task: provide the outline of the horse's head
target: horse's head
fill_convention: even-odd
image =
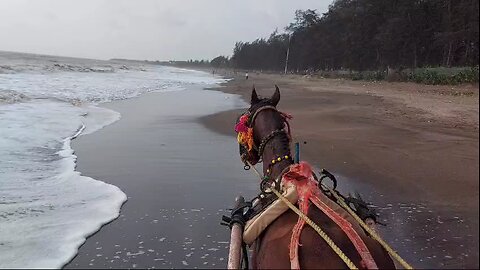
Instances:
[[[265,137],[269,135],[272,131],[283,129],[285,120],[281,114],[276,108],[280,100],[280,92],[278,86],[275,86],[275,91],[271,97],[267,98],[262,98],[257,95],[255,88],[252,89],[251,98],[251,102],[250,106],[249,111],[252,117],[251,121],[251,126],[254,131],[254,141],[256,145],[259,145]]]
[[[289,134],[284,130],[287,116],[276,109],[276,107],[280,100],[280,92],[278,86],[275,86],[275,91],[271,97],[267,98],[263,98],[259,97],[254,87],[252,90],[251,97],[250,107],[238,120],[235,129],[238,134],[238,139],[240,146],[240,154],[243,161],[247,164],[247,161],[255,165],[261,158],[266,145],[270,140],[278,135],[283,134],[285,135],[287,148],[288,144]]]
[[[275,85],[275,91],[273,95],[269,98],[263,98],[259,97],[256,91],[255,87],[254,86],[252,90],[251,97],[250,107],[247,111],[254,112],[260,108],[265,106],[269,106],[276,107],[278,104],[280,100],[280,92],[278,86]]]

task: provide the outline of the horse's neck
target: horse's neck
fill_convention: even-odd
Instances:
[[[267,169],[271,168],[271,172],[270,174],[271,178],[275,179],[281,174],[284,169],[293,163],[293,159],[292,159],[289,145],[284,145],[286,144],[277,138],[274,138],[267,144],[263,153],[263,171],[264,175],[267,175]],[[270,165],[275,158],[275,165],[270,167]],[[277,160],[278,157],[283,157],[279,163]],[[285,154],[289,156],[288,159],[284,159]]]

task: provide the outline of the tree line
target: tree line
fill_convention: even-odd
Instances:
[[[430,67],[478,66],[479,54],[479,0],[473,0],[354,0],[335,0],[326,13],[320,14],[314,10],[296,11],[294,21],[287,26],[284,33],[274,32],[267,38],[259,38],[252,42],[236,42],[231,59],[220,55],[209,63],[215,67],[229,67],[247,69],[284,71],[288,50],[288,72],[297,72],[328,70],[350,70],[357,71]]]

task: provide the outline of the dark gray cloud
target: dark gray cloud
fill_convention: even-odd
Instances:
[[[220,54],[231,55],[235,41],[250,41],[258,37],[266,37],[277,28],[281,30],[293,20],[295,10],[309,8],[324,12],[332,0],[307,0],[299,1],[277,0],[246,0],[238,1],[216,0],[203,1],[197,0],[1,0],[0,4],[0,32],[4,34],[0,43],[0,50],[17,51],[104,59],[115,58],[148,59],[154,60],[212,58]]]

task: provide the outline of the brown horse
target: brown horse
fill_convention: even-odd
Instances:
[[[270,161],[280,156],[290,155],[290,140],[287,132],[272,135],[275,131],[284,129],[285,121],[285,116],[275,109],[280,100],[280,92],[277,86],[275,92],[271,98],[259,98],[254,88],[252,92],[249,113],[254,116],[250,125],[253,130],[254,145],[259,146],[263,143],[261,157],[257,157],[263,159],[263,171],[265,175],[269,174],[272,179],[276,179],[283,171],[293,163],[291,158],[282,160],[272,165]],[[251,266],[260,269],[268,268],[283,269],[290,268],[289,247],[293,229],[299,218],[292,210],[288,210],[269,225],[257,239],[254,243]],[[342,269],[348,267],[344,263],[321,237],[308,224],[303,230],[300,237],[299,256],[300,268],[329,269]],[[338,226],[320,210],[310,206],[308,216],[327,233],[334,242],[357,267],[363,268],[362,259],[352,243],[342,229]],[[394,269],[395,266],[390,256],[377,242],[369,237],[361,228],[359,234],[369,250],[376,264],[380,268]]]

